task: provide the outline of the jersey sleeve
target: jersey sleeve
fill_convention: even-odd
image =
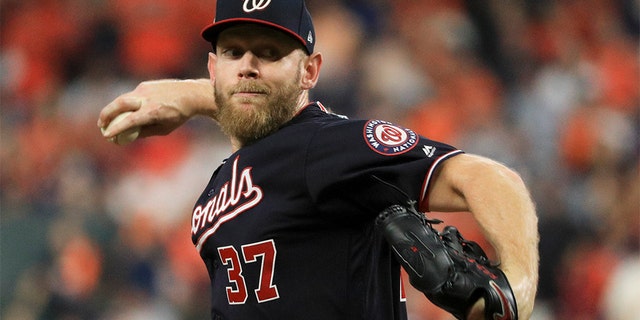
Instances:
[[[306,180],[311,198],[321,210],[327,212],[356,215],[374,215],[390,205],[412,201],[421,202],[426,195],[434,171],[444,160],[463,152],[452,146],[425,138],[406,128],[382,120],[356,121],[345,121],[324,125],[316,134],[311,141],[306,164]]]

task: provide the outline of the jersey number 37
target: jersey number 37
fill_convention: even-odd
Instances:
[[[260,261],[261,265],[259,284],[258,288],[254,290],[256,298],[259,303],[265,302],[279,298],[277,286],[273,284],[273,279],[276,256],[276,248],[273,240],[267,240],[265,241],[243,245],[241,247],[241,256],[234,246],[221,247],[217,249],[222,263],[227,267],[228,278],[231,286],[226,287],[226,292],[229,304],[243,304],[247,301],[248,295],[248,291],[243,273],[243,265]]]

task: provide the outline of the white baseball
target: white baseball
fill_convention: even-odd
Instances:
[[[136,126],[129,129],[117,135],[109,140],[112,142],[119,145],[125,145],[130,143],[137,139],[139,135],[140,131],[140,127]],[[128,111],[120,114],[113,119],[106,128],[100,128],[103,134],[107,128],[123,120],[133,112]]]

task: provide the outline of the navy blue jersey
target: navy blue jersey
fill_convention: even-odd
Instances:
[[[380,211],[392,204],[420,201],[425,197],[433,171],[442,160],[462,152],[452,147],[420,137],[410,130],[379,120],[351,120],[329,113],[317,102],[306,107],[278,131],[233,153],[215,172],[196,204],[192,217],[192,239],[207,267],[211,280],[213,319],[242,319],[362,319],[371,320],[407,319],[399,266],[381,237],[374,232],[374,219]]]

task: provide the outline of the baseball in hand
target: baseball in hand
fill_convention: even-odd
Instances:
[[[130,143],[137,139],[139,135],[140,131],[140,127],[136,127],[130,128],[110,139],[110,141],[116,144],[121,145],[125,145]],[[120,114],[113,119],[106,128],[101,128],[103,135],[107,128],[121,121],[132,113],[131,111],[127,111]]]

